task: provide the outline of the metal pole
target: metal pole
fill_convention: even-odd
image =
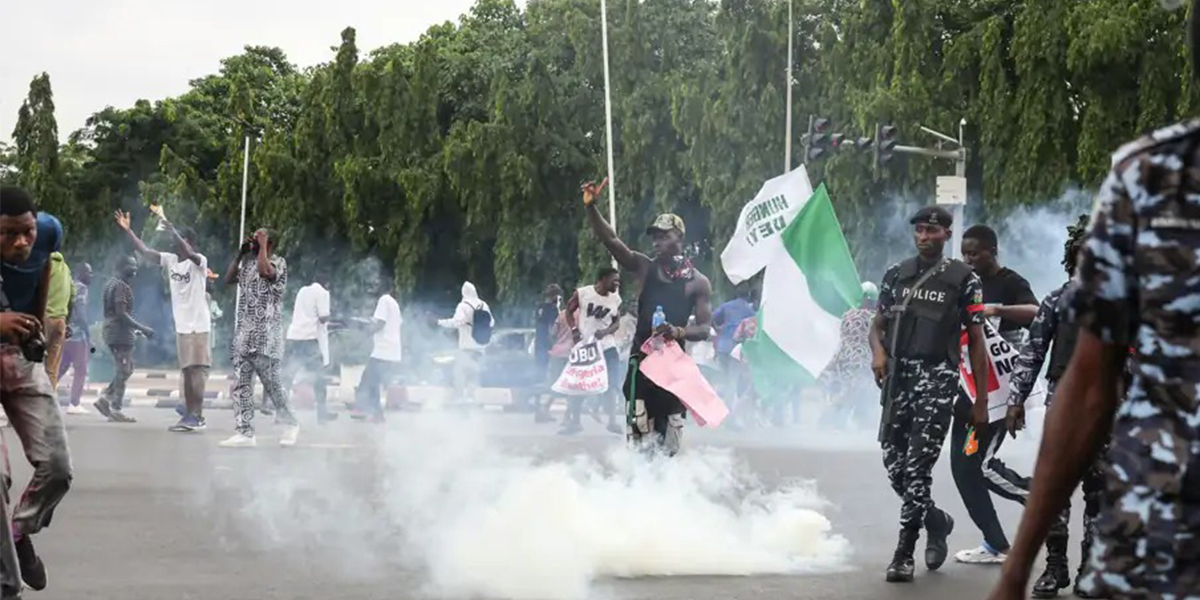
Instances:
[[[247,200],[248,184],[249,154],[250,136],[247,132],[244,139],[244,155],[241,204],[239,234],[237,241],[239,249],[245,238],[245,224]],[[240,303],[240,285],[236,288],[235,297],[234,326],[235,332],[238,325],[238,314],[237,307]]]
[[[965,225],[965,199],[963,204],[953,205],[952,216],[954,223],[952,231],[952,257],[961,260],[961,248],[963,232]],[[959,177],[966,177],[966,172],[967,150],[964,145],[960,150],[960,155],[955,161],[955,175]]]
[[[607,5],[606,0],[600,0],[603,68],[605,97],[606,156],[607,160],[608,184],[609,221],[615,233],[617,229],[617,223],[615,199],[615,193],[616,185],[613,152],[614,141],[613,137],[612,116],[611,86],[609,60],[609,50],[607,26]],[[613,267],[617,267],[616,259],[612,258]]]
[[[793,14],[793,0],[788,0],[788,56],[786,88],[785,147],[785,168],[784,173],[790,172],[792,168],[792,129],[793,67],[793,29],[794,25]]]

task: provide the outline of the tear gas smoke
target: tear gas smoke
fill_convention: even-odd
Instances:
[[[423,571],[428,593],[436,596],[530,599],[588,597],[597,579],[654,575],[738,575],[827,571],[844,568],[849,546],[819,511],[824,506],[811,484],[799,483],[768,491],[727,451],[696,447],[673,459],[648,461],[619,447],[600,460],[581,455],[563,460],[525,456],[503,450],[499,439],[487,435],[482,419],[437,413],[424,413],[394,421],[368,441],[366,458],[354,451],[355,472],[366,461],[372,482],[356,491],[326,459],[289,451],[272,464],[239,465],[215,483],[209,502],[223,496],[222,488],[241,489],[257,497],[235,513],[236,527],[249,529],[258,540],[285,548],[311,546],[315,539],[357,576],[373,570],[394,555],[402,567]],[[388,552],[389,538],[400,547],[398,553]]]

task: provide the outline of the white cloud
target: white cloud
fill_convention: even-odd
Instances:
[[[305,66],[331,60],[343,27],[355,26],[361,54],[391,43],[413,41],[432,25],[448,20],[455,21],[473,5],[473,0],[211,0],[200,2],[176,0],[0,0],[0,18],[5,24],[5,35],[0,36],[0,139],[10,139],[19,106],[27,94],[29,81],[40,72],[49,72],[54,91],[60,139],[82,126],[91,114],[109,105],[126,108],[139,98],[156,100],[186,92],[188,80],[218,71],[220,59],[239,53],[244,45],[279,46],[296,65]]]

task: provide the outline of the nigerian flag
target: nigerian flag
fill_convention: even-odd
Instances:
[[[839,222],[823,184],[803,202],[791,220],[777,237],[778,248],[774,248],[766,264],[757,334],[743,344],[743,353],[750,364],[756,386],[766,400],[783,393],[796,393],[796,389],[812,383],[828,364],[836,352],[840,339],[840,318],[846,311],[860,304],[862,295],[861,283]]]

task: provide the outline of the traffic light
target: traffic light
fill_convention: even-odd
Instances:
[[[893,157],[896,141],[897,127],[893,125],[886,125],[876,124],[876,131],[874,149],[874,168],[877,172],[882,170],[886,167]]]
[[[830,122],[829,118],[817,117],[810,117],[809,129],[807,133],[802,136],[802,143],[805,148],[805,163],[819,158],[823,155],[830,144],[830,136],[828,133]]]

